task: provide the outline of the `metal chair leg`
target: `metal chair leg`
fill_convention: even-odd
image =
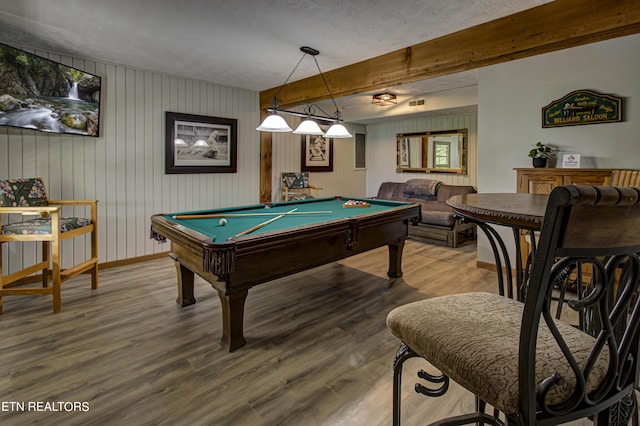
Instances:
[[[403,363],[408,359],[414,357],[419,357],[416,353],[403,343],[402,343],[398,349],[394,358],[393,365],[394,372],[393,391],[393,426],[400,426],[401,408],[401,392],[402,370]]]

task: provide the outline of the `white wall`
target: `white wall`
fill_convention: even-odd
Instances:
[[[377,124],[371,124],[367,126],[367,163],[366,192],[367,196],[375,196],[381,183],[386,181],[401,182],[414,178],[434,179],[451,184],[476,186],[477,166],[477,114],[472,114],[416,118],[405,120],[390,121]],[[468,173],[464,175],[441,173],[396,173],[396,134],[459,129],[468,129]]]
[[[220,86],[214,84],[120,66],[61,56],[33,50],[36,54],[102,76],[101,125],[100,137],[69,136],[0,127],[0,178],[43,176],[51,199],[99,199],[99,257],[101,263],[150,254],[168,250],[168,245],[159,245],[149,239],[150,216],[157,213],[257,203],[259,199],[259,136],[255,129],[259,119],[258,92]],[[164,152],[165,148],[164,117],[165,111],[238,119],[238,172],[231,174],[193,174],[165,175]],[[13,265],[4,274],[13,271],[20,263],[34,261],[36,254],[35,244],[24,249],[17,243],[3,246],[3,263]],[[71,251],[78,260],[88,248],[86,244],[68,242],[63,247],[63,266],[68,266]]]
[[[582,155],[583,167],[616,168],[640,168],[640,109],[637,104],[640,99],[640,35],[629,36],[505,63],[481,69],[479,79],[478,128],[478,192],[516,192],[516,173],[512,169],[516,167],[531,167],[531,159],[526,156],[532,145],[539,141],[559,147],[557,166],[561,164],[562,153],[578,153]],[[541,108],[573,90],[588,89],[625,98],[625,121],[620,123],[598,124],[552,128],[541,128]],[[486,242],[481,238],[478,248],[478,261],[493,263],[493,257]],[[508,232],[504,239],[511,242],[512,236]]]

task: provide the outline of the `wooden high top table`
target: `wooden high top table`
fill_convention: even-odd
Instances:
[[[445,201],[452,208],[457,216],[466,222],[473,222],[485,233],[491,245],[496,262],[500,295],[505,295],[505,278],[506,282],[507,297],[513,298],[513,277],[511,263],[505,243],[501,236],[492,225],[498,225],[512,228],[516,247],[515,266],[516,295],[518,300],[523,300],[522,291],[522,286],[526,281],[529,268],[522,268],[526,261],[521,257],[520,236],[521,231],[526,231],[530,233],[531,248],[530,257],[535,253],[535,244],[534,231],[540,231],[548,199],[548,194],[510,193],[473,193],[454,196]]]

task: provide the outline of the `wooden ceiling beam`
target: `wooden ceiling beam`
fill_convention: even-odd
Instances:
[[[640,33],[640,0],[557,0],[549,3],[435,39],[324,73],[334,98],[372,91],[473,69],[545,53],[628,35]],[[289,83],[279,95],[279,107],[284,108],[321,101],[329,98],[321,76],[316,76]],[[272,196],[271,179],[272,133],[261,132],[260,197],[262,202],[270,202]],[[279,86],[260,92],[261,120],[266,116],[265,108],[270,107]]]
[[[366,92],[478,68],[512,60],[628,35],[640,33],[640,0],[557,0],[552,2],[508,16],[370,59],[324,73],[334,98]],[[315,76],[289,83],[279,95],[279,107],[286,108],[328,99],[328,94],[320,76]],[[279,86],[260,92],[260,101],[262,109],[268,107]]]

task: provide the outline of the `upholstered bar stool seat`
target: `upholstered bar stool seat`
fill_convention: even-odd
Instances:
[[[438,376],[420,369],[415,391],[433,397],[441,397],[446,393],[451,379],[476,397],[475,412],[441,419],[437,425],[490,424],[556,425],[583,418],[592,418],[595,424],[638,424],[638,404],[635,391],[640,363],[640,223],[640,188],[569,185],[554,188],[550,194],[530,275],[523,290],[524,302],[492,293],[471,293],[445,296],[412,303],[393,309],[387,316],[388,329],[402,341],[393,362],[393,425],[400,425],[402,366],[407,359],[420,356],[442,372]],[[566,302],[557,298],[557,283],[567,276],[567,268],[590,267],[589,288],[566,301],[567,312],[557,317],[556,305]]]
[[[497,294],[483,293],[467,293],[434,298],[408,304],[397,308],[390,312],[387,318],[387,324],[391,332],[421,357],[425,359],[451,379],[503,413],[514,416],[518,415],[518,359],[520,332],[524,304]],[[571,377],[569,364],[561,354],[558,345],[547,327],[541,327],[537,347],[537,360],[536,383],[557,373],[565,377]],[[557,325],[579,363],[583,363],[593,346],[595,339],[589,335],[566,323],[558,321]],[[605,351],[594,367],[595,374],[590,375],[587,387],[589,392],[596,388],[606,373],[608,352]],[[547,398],[548,403],[557,403],[566,399],[574,389],[572,383],[554,388]]]

